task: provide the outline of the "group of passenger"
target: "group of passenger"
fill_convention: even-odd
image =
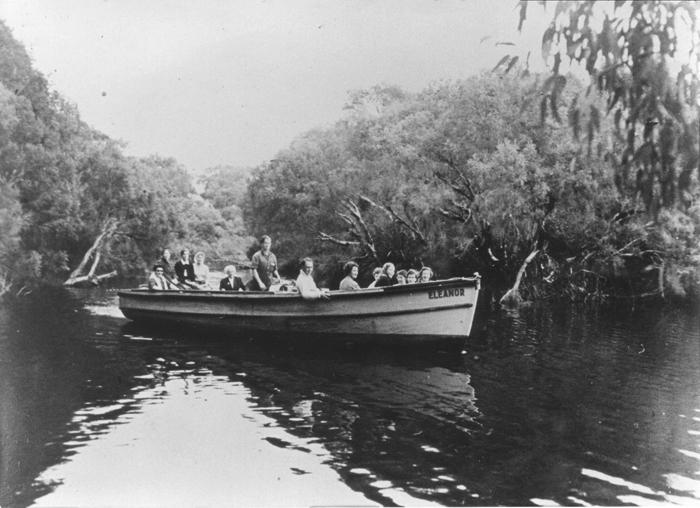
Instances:
[[[369,284],[368,288],[381,287],[385,287],[395,285],[411,284],[421,282],[427,282],[431,280],[433,276],[432,269],[426,266],[422,267],[420,270],[412,269],[396,271],[395,265],[390,262],[386,262],[382,267],[378,267],[373,270],[373,282]],[[341,282],[339,286],[339,290],[351,290],[362,289],[357,282],[357,278],[359,274],[359,265],[353,261],[349,261],[344,266],[345,277]]]
[[[190,258],[190,249],[181,249],[179,259],[172,264],[170,249],[165,248],[161,257],[155,264],[148,281],[149,289],[157,290],[176,289],[193,289],[208,290],[212,289],[208,282],[210,268],[205,263],[205,254],[201,250],[194,255],[194,263]],[[236,290],[243,285],[239,277],[235,277],[236,270],[234,265],[228,265],[224,270],[226,277],[220,281],[220,289],[224,288],[225,282],[231,280],[230,284],[236,283]]]
[[[205,253],[200,251],[195,254],[193,263],[190,259],[190,250],[185,248],[181,250],[179,259],[173,264],[170,250],[165,248],[161,257],[154,265],[148,280],[148,287],[152,290],[187,289],[212,290],[208,282],[209,268],[205,263]],[[236,267],[228,264],[224,269],[225,277],[220,280],[218,289],[224,291],[268,291],[276,283],[280,282],[277,259],[271,250],[272,240],[270,236],[266,235],[260,239],[260,249],[251,257],[252,278],[247,285],[236,274]],[[419,270],[412,269],[396,271],[395,264],[388,262],[372,271],[374,279],[369,288],[426,282],[432,279],[433,273],[429,267],[423,267]],[[318,288],[312,276],[314,265],[312,258],[304,258],[301,263],[299,275],[293,285],[303,298],[309,299],[328,298],[328,290]],[[339,284],[339,290],[357,290],[361,288],[357,281],[359,274],[359,265],[352,260],[343,265],[345,276]],[[288,289],[283,285],[282,290]]]

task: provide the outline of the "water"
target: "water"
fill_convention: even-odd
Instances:
[[[157,505],[161,506],[382,505],[541,505],[700,504],[700,320],[696,311],[670,308],[599,312],[586,309],[532,307],[513,313],[483,313],[464,349],[305,344],[165,332],[137,327],[120,316],[114,291],[58,290],[0,310],[0,506]]]

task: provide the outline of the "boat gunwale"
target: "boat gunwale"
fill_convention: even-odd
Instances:
[[[221,300],[231,300],[236,299],[249,300],[258,299],[268,301],[294,299],[298,299],[302,296],[297,292],[238,291],[204,290],[168,290],[129,289],[118,291],[118,296],[142,298],[179,299],[186,297],[198,300],[208,299]],[[338,299],[370,297],[380,297],[389,295],[437,289],[456,287],[472,287],[478,291],[480,284],[480,276],[470,278],[458,277],[429,282],[397,285],[375,288],[363,288],[356,290],[333,290],[329,291],[331,299]]]
[[[474,303],[463,303],[432,307],[378,311],[368,313],[352,314],[316,314],[312,313],[306,314],[302,313],[286,314],[265,314],[247,315],[232,314],[226,315],[218,313],[198,313],[177,311],[129,309],[130,312],[143,312],[154,315],[171,316],[185,316],[190,317],[223,319],[244,317],[250,319],[287,319],[291,318],[296,320],[309,319],[324,319],[329,320],[350,317],[356,317],[361,319],[388,316],[427,313],[446,311],[460,309],[466,309],[474,307]]]

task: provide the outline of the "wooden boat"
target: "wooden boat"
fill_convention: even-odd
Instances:
[[[336,336],[397,336],[425,340],[437,338],[465,338],[470,334],[481,279],[476,275],[471,278],[455,278],[439,281],[351,291],[331,291],[329,299],[305,300],[296,292],[276,292],[166,291],[136,289],[119,291],[119,307],[126,317],[137,322],[214,327],[233,331]]]

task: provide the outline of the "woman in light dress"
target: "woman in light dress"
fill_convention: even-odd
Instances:
[[[209,267],[204,263],[205,259],[205,256],[204,252],[200,251],[195,254],[194,259],[194,265],[195,283],[202,289],[209,289],[208,281],[209,271]]]

